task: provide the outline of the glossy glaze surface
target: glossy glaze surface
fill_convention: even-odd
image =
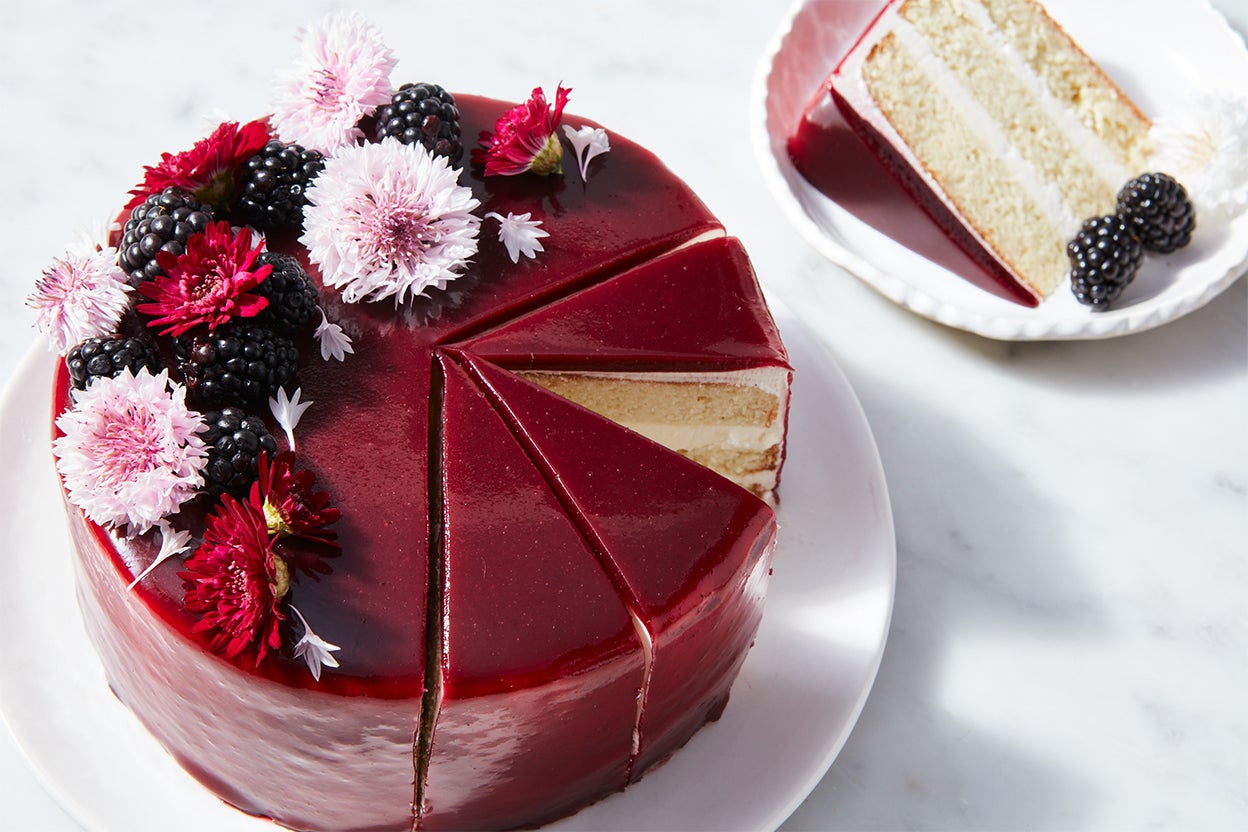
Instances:
[[[476,335],[495,328],[522,339],[527,319],[557,342],[547,349],[601,368],[734,369],[745,363],[788,366],[745,255],[692,193],[645,150],[613,134],[611,153],[592,164],[585,184],[573,166],[560,178],[481,179],[480,170],[466,169],[463,179],[484,203],[478,213],[532,213],[550,233],[543,256],[513,266],[488,219],[470,271],[444,291],[397,311],[387,304],[346,305],[331,292],[321,292],[322,305],[353,339],[355,351],[345,362],[322,362],[310,337],[302,342],[298,383],[313,405],[297,427],[298,456],[342,511],[334,573],[319,581],[299,580],[290,597],[323,637],[341,646],[339,669],[327,669],[319,684],[288,654],[255,665],[247,654],[232,662],[209,654],[184,610],[176,563],[162,565],[131,594],[120,591],[156,554],[154,535],[121,542],[98,532],[78,536],[79,558],[96,566],[84,576],[87,594],[125,599],[128,605],[90,605],[94,636],[119,695],[191,772],[230,803],[300,828],[407,828],[425,755],[431,749],[422,828],[476,828],[543,823],[621,787],[641,772],[633,753],[647,660],[631,616],[638,611],[586,521],[570,510],[561,477],[534,464],[532,447],[501,414],[509,411],[461,369]],[[638,503],[631,491],[600,495],[618,521],[651,536],[656,556],[675,544],[704,548],[690,560],[656,558],[635,568],[662,574],[628,579],[646,587],[645,626],[680,625],[708,633],[733,669],[744,655],[761,609],[760,584],[747,578],[774,530],[771,510],[747,493],[657,446],[633,460],[632,480],[659,477],[659,486]],[[572,421],[591,427],[567,442],[565,466],[576,467],[628,434],[582,410]],[[704,683],[714,688],[688,705],[681,741],[722,707],[730,681],[718,663]],[[256,722],[291,722],[306,699],[335,711],[316,738],[279,728],[255,733]],[[155,627],[176,647],[135,668],[122,658],[138,627]],[[358,737],[389,736],[383,774],[362,776],[343,758],[358,754]],[[463,134],[475,135],[511,105],[463,95]],[[723,634],[706,601],[717,593],[736,594],[737,630]],[[205,669],[232,681],[225,701],[186,693]],[[441,695],[428,747],[419,741],[426,683]],[[307,771],[298,808],[287,807],[284,761]],[[576,347],[576,332],[556,325],[564,320],[590,319],[601,336]],[[264,771],[250,769],[244,750],[259,737],[271,751]],[[308,259],[292,236],[272,235],[269,246]],[[553,415],[526,417],[525,436],[544,434]],[[669,487],[662,472],[671,466],[673,482],[699,481],[705,493]],[[344,799],[342,790],[375,780],[388,786]],[[672,661],[671,678],[700,672],[698,666]],[[532,350],[498,341],[496,358]],[[653,517],[676,509],[679,530]],[[238,748],[227,760],[216,754],[218,744]],[[665,327],[657,296],[674,316]],[[345,786],[316,788],[318,777]],[[183,724],[211,726],[188,734]]]
[[[592,365],[595,369],[664,370],[680,365],[728,369],[775,365],[785,351],[768,311],[756,302],[762,292],[739,240],[721,238],[692,245],[638,266],[605,283],[599,284],[475,337],[464,346],[471,354],[511,367],[571,368]]]

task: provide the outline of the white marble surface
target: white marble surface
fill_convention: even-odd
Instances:
[[[395,76],[510,98],[562,81],[574,87],[572,108],[650,146],[694,186],[750,251],[764,283],[796,309],[849,375],[872,425],[889,480],[898,538],[898,593],[889,643],[873,693],[843,753],[785,828],[798,829],[1248,829],[1248,282],[1240,280],[1212,304],[1161,329],[1107,342],[1003,344],[952,331],[902,311],[822,260],[788,227],[764,187],[747,134],[748,97],[757,61],[789,2],[579,2],[442,4],[362,1],[355,6],[384,28],[402,62]],[[213,108],[244,118],[264,111],[272,73],[293,55],[292,28],[344,3],[163,3],[58,1],[0,6],[0,253],[0,383],[6,382],[34,337],[23,299],[49,258],[60,253],[71,232],[105,217],[159,151],[181,149],[201,135]],[[0,798],[6,830],[73,830],[78,827],[44,793],[4,731],[0,731]],[[1240,33],[1248,30],[1248,0],[1216,0]]]

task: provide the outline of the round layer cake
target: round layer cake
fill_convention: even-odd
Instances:
[[[306,233],[268,229],[260,247],[294,257],[313,283],[320,313],[292,337],[299,362],[269,403],[251,406],[283,453],[258,455],[258,482],[230,496],[205,488],[157,523],[95,521],[66,479],[80,609],[113,691],[188,772],[230,804],[298,830],[484,829],[541,825],[627,787],[720,714],[760,622],[775,540],[774,489],[783,457],[790,367],[746,255],[693,193],[648,151],[582,118],[563,120],[610,149],[586,162],[569,130],[563,162],[545,174],[493,175],[487,163],[465,161],[455,176],[470,192],[481,235],[453,277],[399,303],[351,297]],[[205,603],[203,560],[241,553],[259,550],[269,628],[245,643],[220,622],[255,598],[241,577],[230,609]],[[193,417],[221,407],[186,369],[187,350],[221,326],[250,323],[221,319],[157,337],[161,366]],[[292,538],[268,500],[282,470],[327,529]],[[515,104],[462,94],[453,98],[461,136],[495,135]],[[143,275],[116,333],[168,325],[155,309],[168,299]],[[64,366],[56,379],[54,407],[61,441],[80,398]],[[546,233],[520,254],[499,225],[517,218]],[[258,539],[241,543],[220,530],[247,526],[249,516],[261,517]],[[227,209],[238,252],[248,249],[246,225]],[[230,309],[245,320],[260,307],[242,294]],[[311,403],[292,426],[279,401]],[[308,203],[324,209],[331,191],[312,183]],[[226,586],[243,567],[218,563],[217,583]],[[353,147],[376,142],[382,128],[369,126]],[[181,269],[170,255],[157,261],[176,277]]]

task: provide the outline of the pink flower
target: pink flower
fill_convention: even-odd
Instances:
[[[227,494],[222,496],[220,506],[207,519],[202,545],[185,561],[185,570],[178,573],[184,582],[186,609],[201,618],[192,628],[194,632],[208,632],[212,651],[232,658],[249,648],[254,649],[257,667],[269,651],[281,649],[279,627],[286,618],[280,608],[282,599],[289,590],[289,576],[285,562],[274,554],[263,515],[248,503],[238,501]]]
[[[264,245],[262,240],[252,247],[252,235],[247,228],[235,235],[227,221],[209,225],[203,234],[195,234],[188,239],[185,253],[176,256],[167,252],[158,252],[155,258],[166,274],[140,284],[138,291],[153,302],[136,305],[137,312],[157,317],[148,326],[166,326],[160,334],[178,335],[204,323],[212,329],[236,317],[252,317],[268,305],[266,298],[248,292],[259,285],[272,271],[270,263],[252,269]]]
[[[36,327],[48,336],[51,348],[59,354],[65,354],[77,344],[90,337],[102,337],[113,333],[129,303],[127,276],[116,264],[117,253],[114,248],[92,251],[70,251],[61,259],[54,259],[51,266],[36,283],[34,291],[26,298],[26,304],[38,312]]]
[[[133,198],[125,206],[127,210],[142,204],[149,195],[163,191],[166,187],[175,186],[193,194],[202,201],[218,208],[228,206],[234,192],[235,178],[243,162],[261,150],[271,137],[267,122],[257,120],[241,126],[236,122],[224,122],[209,136],[199,141],[189,150],[176,154],[163,153],[159,165],[145,167],[144,181],[130,192]]]
[[[494,134],[483,133],[481,139],[482,149],[474,149],[474,161],[484,162],[486,175],[512,175],[531,171],[542,175],[561,172],[562,146],[556,133],[571,90],[559,84],[552,112],[540,87],[534,89],[529,100],[504,114],[496,123]]]
[[[52,445],[69,500],[98,524],[128,525],[129,534],[142,534],[192,498],[201,484],[200,472],[206,461],[205,447],[197,434],[205,428],[198,414],[185,408],[185,388],[168,380],[167,370],[154,377],[145,367],[133,376],[127,367],[115,378],[99,378],[84,391],[73,391],[73,406],[55,421],[62,434]]]
[[[342,146],[353,144],[364,135],[357,123],[379,106],[389,103],[391,93],[390,74],[397,61],[390,49],[385,46],[379,29],[353,13],[328,16],[320,27],[308,27],[301,31],[302,52],[290,70],[279,78],[272,120],[281,138],[327,154]]]
[[[442,288],[456,278],[476,251],[480,219],[472,213],[479,205],[470,188],[458,184],[459,171],[449,166],[446,157],[434,157],[420,144],[406,145],[389,136],[381,142],[342,148],[326,160],[325,168],[308,189],[301,242],[308,250],[310,260],[319,266],[325,284],[341,290],[345,302],[376,301],[393,296],[397,305],[431,287]]]

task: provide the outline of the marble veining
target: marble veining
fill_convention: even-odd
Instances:
[[[828,264],[789,227],[763,184],[747,134],[748,99],[756,63],[789,0],[750,3],[557,1],[538,5],[489,0],[460,13],[456,5],[361,1],[353,6],[382,27],[401,59],[395,80],[433,80],[455,89],[515,99],[561,80],[574,88],[571,110],[595,118],[651,148],[692,185],[750,252],[761,278],[827,345],[855,388],[872,425],[888,478],[899,540],[897,597],[890,639],[875,688],[844,751],[785,829],[1248,829],[1248,467],[1248,282],[1241,280],[1208,306],[1156,330],[1102,342],[1001,344],[944,328],[900,309]],[[101,221],[159,152],[190,146],[215,110],[244,118],[265,110],[272,73],[293,55],[292,27],[345,5],[333,2],[178,4],[55,0],[0,7],[0,183],[0,383],[7,382],[34,336],[23,300],[34,279],[76,230]],[[78,828],[40,787],[5,732],[0,731],[0,799],[7,828],[67,832]],[[1240,32],[1248,31],[1248,2],[1215,0]],[[419,24],[451,15],[441,32]]]

